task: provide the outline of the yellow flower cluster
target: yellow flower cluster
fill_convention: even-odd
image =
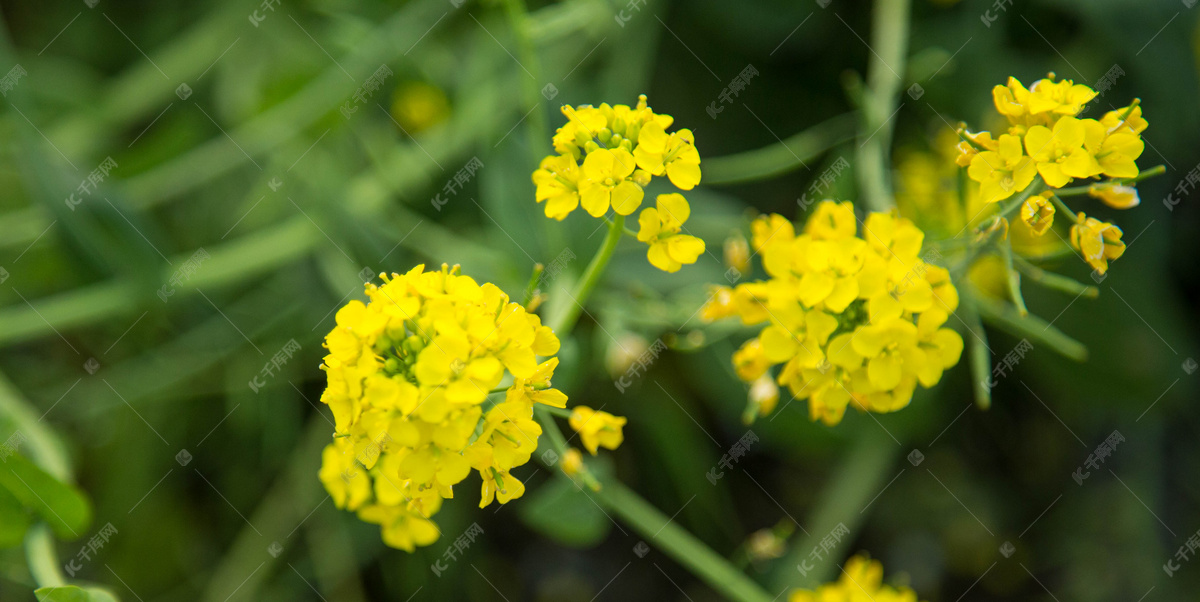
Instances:
[[[906,587],[894,587],[882,583],[883,568],[880,562],[869,559],[862,555],[857,555],[847,561],[838,581],[821,585],[816,591],[808,590],[793,590],[789,596],[789,602],[918,602],[918,597],[914,591]]]
[[[599,106],[561,107],[568,120],[552,137],[556,155],[547,156],[532,175],[538,203],[545,201],[545,216],[561,221],[581,205],[592,217],[603,218],[610,208],[621,217],[631,215],[642,205],[645,188],[655,176],[665,176],[678,188],[685,191],[693,189],[701,180],[700,159],[691,131],[686,128],[667,134],[674,120],[670,115],[655,114],[647,105],[646,95],[641,95],[635,107],[603,104]],[[676,272],[682,265],[694,263],[706,247],[701,239],[682,233],[682,227],[691,210],[682,194],[672,193],[657,196],[655,208],[647,208],[640,214],[638,239],[649,244],[648,257],[651,263],[663,271]]]
[[[811,419],[838,424],[850,402],[863,411],[890,412],[907,406],[918,383],[927,388],[938,383],[944,370],[958,363],[964,345],[961,336],[953,330],[943,326],[960,301],[946,269],[927,263],[919,256],[925,234],[907,219],[891,213],[872,213],[865,220],[861,237],[851,202],[822,201],[798,235],[789,221],[778,215],[762,216],[752,223],[752,245],[761,258],[770,280],[741,283],[735,288],[717,287],[701,314],[706,321],[737,315],[745,325],[767,324],[756,337],[746,342],[733,356],[734,369],[744,382],[754,383],[775,365],[782,364],[775,381],[788,387],[796,398],[808,399]]]
[[[380,525],[385,544],[409,551],[434,542],[440,533],[430,518],[474,468],[482,478],[480,508],[497,499],[503,504],[524,494],[524,485],[510,470],[528,462],[543,429],[533,418],[534,403],[563,409],[568,398],[549,384],[558,360],[552,357],[560,347],[555,333],[491,283],[480,284],[445,265],[440,271],[425,271],[423,264],[402,275],[383,276],[385,285],[367,284],[368,304],[353,300],[336,313],[336,326],[325,338],[328,386],[321,398],[333,411],[336,432],[332,443],[324,449],[319,477],[338,507],[356,512],[362,520]]]
[[[1136,100],[1129,106],[1105,113],[1099,120],[1076,117],[1097,94],[1090,87],[1067,80],[1056,81],[1052,73],[1048,78],[1036,81],[1028,89],[1011,76],[1006,84],[992,89],[995,107],[1009,122],[1007,133],[995,137],[989,132],[964,132],[957,159],[959,165],[967,166],[969,177],[980,184],[980,195],[985,203],[998,202],[1026,189],[1038,175],[1050,189],[1062,188],[1075,179],[1088,180],[1105,176],[1111,179],[1090,185],[1087,193],[1113,207],[1123,209],[1139,204],[1137,190],[1121,181],[1139,176],[1136,160],[1145,150],[1141,135],[1148,125]],[[1124,247],[1120,242],[1121,230],[1109,223],[1068,213],[1075,221],[1071,228],[1071,244],[1083,253],[1086,261],[1101,274],[1107,270],[1107,260],[1119,257]],[[1032,196],[1024,202],[1020,215],[1036,234],[1042,234],[1051,227],[1055,213],[1051,191],[1040,197]]]
[[[1038,174],[1050,188],[1061,188],[1074,179],[1085,179],[1103,175],[1114,178],[1132,178],[1139,174],[1135,161],[1145,148],[1139,134],[1148,126],[1137,104],[1106,113],[1101,119],[1080,119],[1076,117],[1097,94],[1090,87],[1067,80],[1055,81],[1052,73],[1050,78],[1036,81],[1027,89],[1015,78],[1010,77],[1007,85],[994,87],[993,98],[997,111],[1009,120],[1008,132],[995,138],[988,132],[967,135],[960,148],[959,164],[969,166],[968,175],[980,184],[985,202],[997,202],[1025,189]]]

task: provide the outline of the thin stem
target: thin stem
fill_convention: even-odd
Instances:
[[[970,290],[964,290],[964,297],[960,313],[967,331],[968,358],[975,401],[976,406],[981,410],[987,410],[991,404],[991,390],[990,381],[992,373],[991,352],[988,346],[986,331],[975,308],[976,302],[976,296]]]
[[[1072,295],[1093,298],[1098,298],[1098,287],[1086,285],[1075,280],[1043,269],[1033,264],[1019,255],[1014,255],[1014,264],[1018,270],[1032,281],[1045,287]]]
[[[872,27],[872,57],[868,69],[868,87],[863,93],[862,106],[863,118],[859,137],[862,141],[856,152],[857,160],[856,172],[867,208],[873,211],[887,211],[895,207],[891,186],[888,155],[891,145],[896,103],[905,70],[909,30],[910,0],[875,0]]]
[[[1011,237],[1003,243],[999,245],[1001,257],[1004,263],[1006,278],[1010,296],[1018,312],[1022,316],[1028,315],[1028,311],[1020,289],[1020,275],[1014,268],[1013,263],[1014,255],[1011,243]]]
[[[625,216],[617,215],[615,219],[609,223],[608,233],[601,247],[588,265],[571,295],[572,303],[565,308],[549,326],[560,339],[565,338],[571,332],[577,321],[584,304],[599,281],[623,234]]]
[[[717,591],[734,600],[757,602],[768,602],[773,599],[764,589],[735,567],[725,558],[716,554],[693,535],[678,525],[634,492],[619,482],[609,480],[596,495],[604,506],[611,510],[649,542],[661,548],[664,552],[689,569]]]
[[[1070,223],[1074,224],[1078,222],[1078,217],[1074,211],[1072,211],[1056,194],[1051,196],[1051,200],[1058,210],[1062,212],[1070,221]]]
[[[1136,176],[1131,178],[1115,179],[1105,182],[1092,183],[1087,185],[1063,188],[1055,191],[1056,195],[1065,197],[1072,196],[1077,196],[1087,194],[1090,188],[1095,185],[1109,183],[1117,185],[1130,185],[1135,184],[1145,179],[1165,173],[1166,167],[1160,164],[1156,166],[1142,171]]]

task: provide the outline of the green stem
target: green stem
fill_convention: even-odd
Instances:
[[[991,388],[988,384],[992,373],[991,353],[988,347],[986,331],[975,308],[977,298],[969,291],[965,291],[960,311],[964,324],[968,331],[965,336],[968,346],[968,358],[976,406],[981,410],[987,410],[991,404]]]
[[[999,246],[1000,250],[1000,254],[1004,264],[1007,283],[1010,296],[1020,316],[1024,316],[1029,314],[1020,289],[1020,275],[1014,267],[1014,255],[1011,244],[1011,238],[1010,238]]]
[[[897,98],[903,81],[909,32],[910,0],[877,0],[874,4],[872,30],[872,57],[868,69],[868,89],[864,91],[862,104],[863,118],[859,137],[863,140],[858,148],[856,172],[867,208],[873,211],[887,211],[895,207],[891,186],[888,155],[891,144]]]
[[[560,339],[566,338],[574,327],[585,303],[599,281],[623,234],[625,216],[617,215],[615,219],[609,223],[608,233],[600,248],[585,270],[574,290],[570,293],[572,303],[565,306],[566,307],[549,325]]]
[[[60,569],[52,533],[49,527],[44,524],[37,524],[30,528],[25,538],[26,558],[30,572],[39,587],[58,587],[66,585],[65,579]]]
[[[727,559],[715,553],[693,535],[675,523],[634,492],[619,482],[609,480],[596,495],[601,503],[616,514],[637,532],[706,582],[717,591],[730,599],[743,601],[766,602],[772,600],[771,596],[745,574],[733,567]]]
[[[540,63],[529,32],[529,18],[524,0],[505,0],[506,14],[518,47],[518,52],[521,56],[523,65],[528,65],[529,78],[523,78],[523,92],[525,103],[536,106],[542,103],[539,80],[541,74]],[[535,110],[528,121],[529,138],[528,142],[535,164],[550,151],[545,141],[552,139],[544,110]]]
[[[1163,165],[1159,165],[1142,171],[1136,176],[1131,178],[1113,179],[1109,183],[1120,185],[1130,185],[1155,176],[1165,173],[1166,167]],[[1106,182],[1101,182],[1086,185],[1064,188],[1056,190],[1056,195],[1065,197],[1072,196],[1077,196],[1087,194],[1089,189],[1096,184],[1103,184]]]
[[[1059,198],[1057,194],[1051,196],[1051,200],[1058,210],[1064,213],[1064,214],[1070,221],[1070,223],[1075,224],[1078,220],[1078,216]]]
[[[1035,315],[1020,316],[1007,305],[972,291],[975,307],[984,319],[1014,336],[1028,339],[1035,344],[1044,344],[1065,357],[1081,362],[1086,361],[1088,353],[1086,346],[1056,328]]]
[[[1040,268],[1019,255],[1014,255],[1014,263],[1017,269],[1032,281],[1047,288],[1073,295],[1094,298],[1098,298],[1098,287],[1086,285],[1075,280]]]

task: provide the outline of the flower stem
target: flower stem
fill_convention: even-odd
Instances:
[[[726,559],[716,554],[693,535],[675,523],[634,492],[618,482],[608,481],[597,494],[602,504],[614,512],[642,536],[648,539],[681,564],[688,568],[717,591],[734,600],[764,602],[772,600],[766,591],[742,572],[738,570]]]
[[[897,98],[902,84],[901,74],[905,72],[905,67],[909,33],[910,0],[876,0],[873,7],[872,40],[870,46],[874,49],[867,73],[868,87],[863,93],[862,108],[863,117],[859,134],[862,141],[857,152],[857,171],[859,183],[868,210],[875,211],[887,211],[895,207],[890,179],[889,156]]]
[[[1071,196],[1077,196],[1087,194],[1090,188],[1098,184],[1111,183],[1119,185],[1132,185],[1149,178],[1165,173],[1166,167],[1160,164],[1154,167],[1143,170],[1135,177],[1129,178],[1114,179],[1107,182],[1098,182],[1079,186],[1063,188],[1056,190],[1056,195],[1064,197]]]
[[[609,223],[608,232],[601,247],[588,265],[571,295],[573,303],[567,306],[549,325],[559,338],[563,339],[571,332],[577,321],[584,304],[599,281],[621,238],[624,233],[624,226],[625,216],[617,215],[615,219]]]

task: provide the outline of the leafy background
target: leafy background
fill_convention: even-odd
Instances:
[[[604,0],[521,2],[284,2],[271,12],[249,2],[1,2],[0,72],[19,64],[28,72],[0,104],[0,345],[0,441],[19,430],[27,440],[0,470],[0,600],[29,600],[40,561],[65,564],[106,524],[118,532],[83,565],[77,584],[97,584],[123,600],[612,599],[715,599],[716,594],[661,552],[634,553],[641,538],[539,465],[524,468],[530,494],[509,506],[477,510],[471,480],[437,518],[448,535],[478,522],[485,534],[439,577],[429,569],[454,536],[412,555],[385,548],[376,528],[332,507],[314,475],[332,427],[322,405],[321,339],[337,306],[361,295],[361,274],[448,262],[517,294],[535,262],[551,263],[566,248],[578,256],[560,278],[569,283],[601,241],[581,211],[561,224],[542,218],[529,178],[565,103],[633,102],[639,93],[694,132],[704,160],[759,148],[809,165],[759,182],[692,191],[694,229],[712,252],[672,277],[651,269],[639,244],[624,243],[574,337],[565,344],[558,383],[575,401],[631,417],[626,440],[609,469],[717,551],[743,563],[750,533],[777,526],[795,531],[782,558],[749,562],[745,569],[772,592],[837,576],[838,561],[866,549],[928,600],[1177,600],[1200,587],[1200,568],[1187,561],[1172,578],[1161,568],[1198,530],[1196,375],[1185,369],[1195,356],[1197,214],[1186,194],[1173,210],[1161,202],[1197,165],[1196,10],[1181,2],[1050,0],[1015,3],[988,27],[979,19],[992,3],[915,0],[904,88],[918,82],[924,95],[900,95],[894,155],[924,151],[957,120],[985,125],[993,86],[1012,74],[1028,82],[1050,71],[1092,85],[1116,63],[1125,73],[1101,102],[1121,106],[1140,96],[1151,124],[1141,165],[1167,164],[1166,175],[1141,185],[1142,207],[1122,213],[1093,209],[1119,221],[1131,246],[1091,300],[1026,288],[1031,309],[1089,346],[1089,360],[1078,364],[1039,347],[996,389],[990,411],[974,410],[965,363],[899,414],[850,416],[834,429],[810,423],[800,402],[750,427],[762,440],[714,485],[705,476],[747,429],[739,422],[746,395],[727,362],[745,332],[728,325],[704,326],[694,317],[708,282],[725,282],[720,244],[756,210],[801,217],[796,201],[825,166],[853,154],[854,91],[871,54],[868,3],[652,1],[635,10]],[[673,348],[624,395],[610,385],[622,347],[661,338]],[[440,121],[406,120],[402,100],[415,81],[443,91],[447,110]],[[852,531],[807,578],[794,568],[840,522]],[[1127,440],[1080,486],[1070,476],[1114,429]],[[348,118],[337,111],[382,63],[395,74]],[[761,72],[714,120],[705,110],[747,64]],[[64,201],[107,156],[119,167],[73,210]],[[430,202],[473,156],[485,167],[440,209]],[[302,350],[256,393],[247,384],[292,339]],[[199,248],[211,257],[164,302],[156,293]],[[1020,339],[990,330],[992,346],[1001,356]],[[1088,270],[1071,257],[1055,268],[1087,282]],[[836,196],[854,198],[853,177],[841,177]],[[809,138],[789,138],[831,118]]]

